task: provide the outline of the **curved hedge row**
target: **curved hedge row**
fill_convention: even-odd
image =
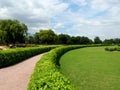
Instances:
[[[75,90],[75,87],[71,85],[70,81],[60,72],[59,67],[60,69],[59,64],[59,58],[66,52],[70,50],[84,47],[86,46],[62,46],[64,47],[60,47],[52,50],[43,56],[37,63],[35,67],[34,73],[32,75],[30,81],[28,85],[28,90]]]
[[[30,57],[36,55],[50,50],[56,47],[57,46],[43,46],[39,47],[33,47],[21,48],[17,48],[12,50],[8,50],[2,51],[0,53],[0,68],[12,65],[17,63]]]

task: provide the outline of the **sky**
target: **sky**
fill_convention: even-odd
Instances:
[[[28,32],[32,34],[39,31],[41,29],[51,29],[55,31],[55,33],[59,34],[61,33],[68,34],[74,36],[86,36],[92,39],[97,36],[98,36],[102,39],[119,38],[120,38],[120,0],[0,0],[0,19],[16,19],[25,24],[28,26]]]

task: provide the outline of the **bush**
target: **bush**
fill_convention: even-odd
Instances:
[[[8,50],[0,51],[0,68],[12,65],[17,63],[30,57],[41,53],[46,52],[56,47],[57,46],[44,46],[40,47],[34,47],[20,48],[12,49]]]
[[[106,51],[120,51],[120,47],[114,47],[112,48],[105,48]]]
[[[37,63],[35,67],[34,72],[31,77],[30,81],[28,85],[28,90],[75,90],[75,87],[71,85],[70,81],[60,72],[59,67],[60,69],[59,59],[64,53],[70,50],[85,47],[83,46],[62,46],[64,47],[60,47],[52,50],[43,56]]]
[[[110,48],[105,48],[105,51],[108,51],[109,49]]]

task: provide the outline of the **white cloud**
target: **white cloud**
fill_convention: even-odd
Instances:
[[[28,25],[30,30],[34,30],[32,28],[38,27],[41,28],[41,27],[44,28],[48,27],[48,28],[52,27],[50,25],[50,20],[56,16],[59,15],[67,9],[69,5],[66,3],[64,3],[59,0],[42,0],[44,1],[36,0],[18,0],[20,1],[16,0],[0,0],[0,19],[5,19],[6,17],[6,19],[10,18],[13,19],[17,19],[27,24]],[[41,25],[42,23],[42,27]]]
[[[98,26],[102,24],[99,20],[89,20],[82,18],[79,17],[79,19],[76,19],[76,22],[81,25],[87,25]]]
[[[91,6],[94,10],[95,9],[102,11],[109,9],[114,6],[119,4],[120,2],[119,0],[92,0],[91,2]]]
[[[0,8],[0,14],[1,18],[8,18],[8,9],[6,8]]]
[[[13,19],[17,19],[24,23],[28,25],[29,29],[29,32],[33,33],[40,30],[41,29],[54,29],[57,31],[55,32],[63,33],[67,33],[73,35],[79,35],[83,36],[84,35],[89,37],[92,38],[95,36],[100,36],[103,38],[116,37],[120,36],[120,11],[120,0],[64,0],[42,0],[44,1],[38,0],[0,0],[0,19],[9,19],[7,18]]]
[[[87,1],[85,0],[72,0],[72,2],[78,5],[83,6],[87,5]]]
[[[53,27],[55,28],[53,29],[64,28],[64,24],[60,23],[55,24]]]
[[[106,3],[106,0],[92,0],[91,4],[93,9],[101,10],[101,11],[105,10],[109,8],[109,4]]]

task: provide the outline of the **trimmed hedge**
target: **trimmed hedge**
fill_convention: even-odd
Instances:
[[[120,51],[120,47],[114,47],[112,48],[105,48],[106,51]]]
[[[43,46],[39,47],[34,47],[20,48],[13,49],[2,51],[0,51],[0,68],[12,65],[17,63],[28,58],[41,53],[46,52],[56,47],[57,46]]]
[[[28,90],[76,90],[76,88],[75,87],[71,85],[70,81],[61,73],[59,69],[60,69],[59,58],[66,52],[70,50],[84,47],[86,46],[64,46],[62,47],[56,48],[52,50],[43,56],[37,63],[35,67],[34,73],[32,75],[30,81],[28,85]]]

